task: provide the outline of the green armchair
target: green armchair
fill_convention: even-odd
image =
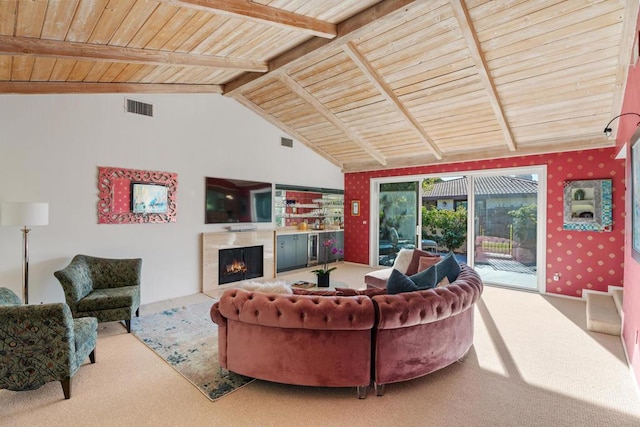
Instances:
[[[124,320],[128,332],[131,332],[131,320],[134,314],[139,317],[140,295],[141,259],[114,259],[94,257],[85,255],[76,255],[68,266],[53,273],[63,287],[66,301],[70,308],[74,318],[85,317],[96,317],[99,322],[119,321]]]
[[[19,297],[8,288],[0,288],[0,388],[16,391],[33,390],[50,381],[61,381],[65,399],[69,399],[71,395],[71,379],[79,368],[88,357],[91,363],[95,363],[95,351],[97,340],[97,319],[90,317],[79,319],[73,319],[69,307],[63,303],[57,303],[34,305],[22,305]]]

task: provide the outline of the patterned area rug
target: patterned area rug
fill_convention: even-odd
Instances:
[[[221,376],[218,360],[218,329],[216,324],[211,321],[209,313],[212,302],[207,302],[172,309],[132,319],[132,331],[136,337],[149,347],[213,401],[253,381],[253,379],[226,371]]]

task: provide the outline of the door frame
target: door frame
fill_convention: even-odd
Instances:
[[[547,202],[547,165],[530,165],[532,166],[448,172],[415,174],[389,177],[371,178],[370,183],[369,252],[369,266],[378,267],[377,256],[379,241],[379,188],[381,183],[391,183],[415,181],[421,182],[424,178],[443,177],[455,177],[466,176],[476,178],[482,176],[536,174],[538,178],[538,188],[537,201],[538,205],[537,249],[537,291],[542,294],[546,293],[546,268]],[[474,250],[472,238],[467,238],[467,255],[470,267],[474,267]],[[467,236],[475,236],[475,224],[473,220],[474,215],[468,215],[467,222]],[[467,201],[468,212],[475,212],[475,197],[469,197]],[[469,179],[468,184],[468,194],[474,195],[474,179]],[[422,216],[419,211],[418,216],[418,231],[422,225]]]

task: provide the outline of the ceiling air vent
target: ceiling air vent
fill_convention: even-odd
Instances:
[[[129,99],[126,99],[126,110],[127,112],[146,116],[153,117],[153,105]]]
[[[281,146],[292,148],[293,146],[293,140],[291,139],[282,137],[281,140]]]

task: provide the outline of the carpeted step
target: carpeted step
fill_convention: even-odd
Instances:
[[[621,335],[621,319],[617,311],[613,296],[609,294],[588,293],[586,300],[587,322],[587,330],[613,335]]]
[[[612,295],[619,315],[622,319],[623,307],[623,290],[621,289],[617,289],[613,290]]]

